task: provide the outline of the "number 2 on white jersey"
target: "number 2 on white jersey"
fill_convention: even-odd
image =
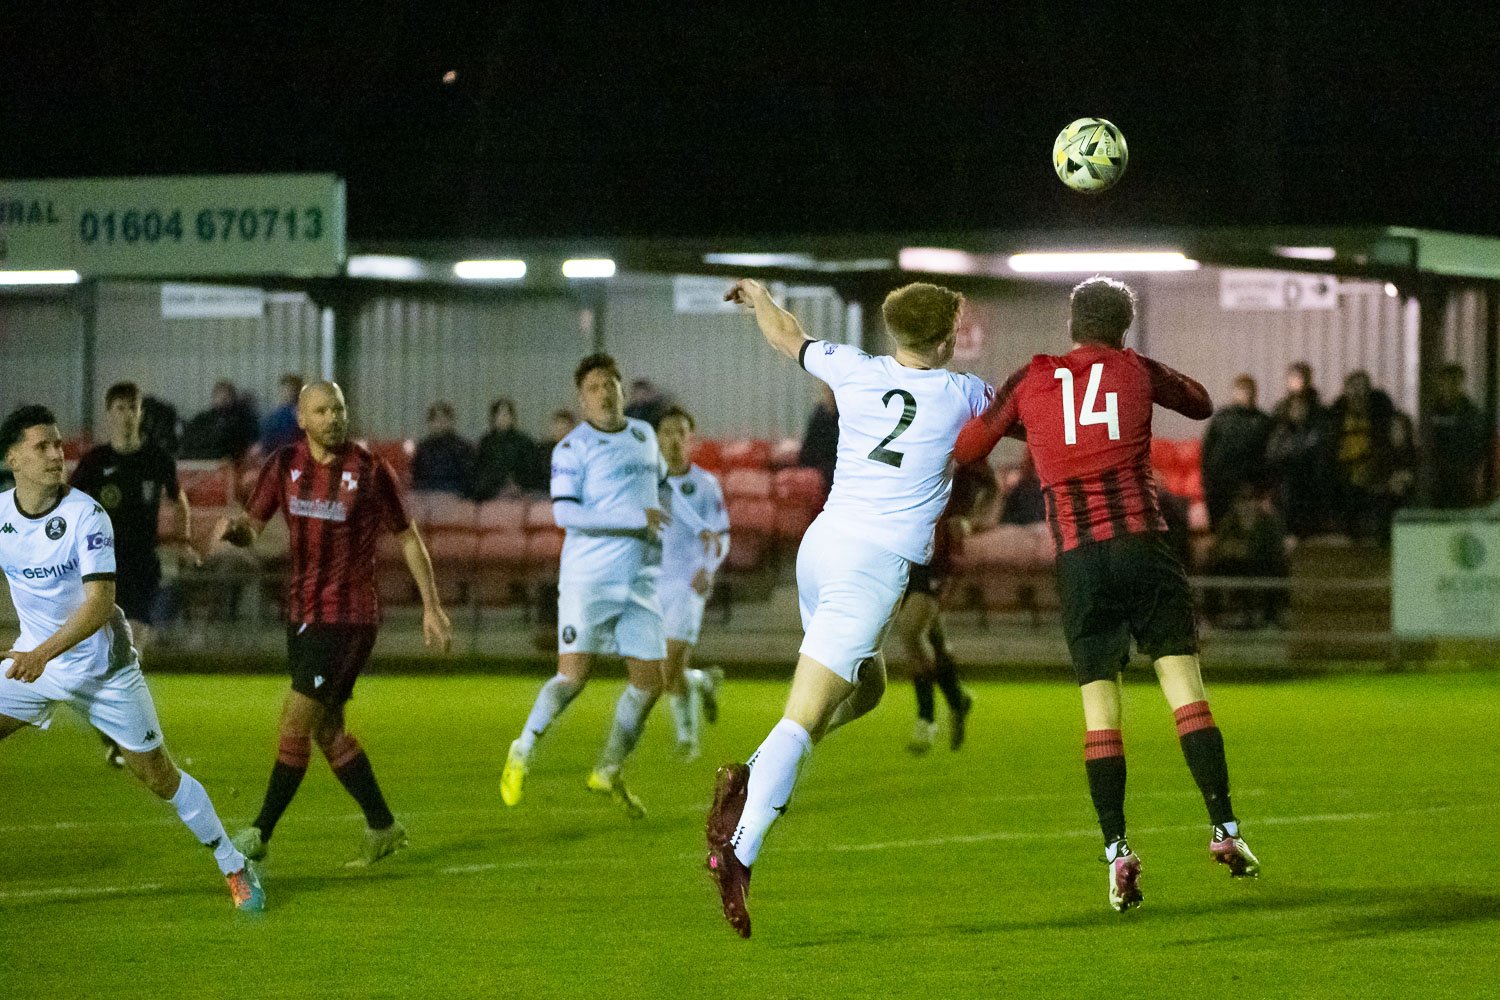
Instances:
[[[1120,440],[1120,434],[1116,392],[1105,393],[1103,410],[1095,410],[1103,364],[1096,363],[1092,365],[1081,408],[1075,420],[1074,372],[1063,366],[1055,370],[1054,377],[1062,382],[1065,444],[1073,445],[1077,444],[1077,426],[1106,424],[1109,441]]]

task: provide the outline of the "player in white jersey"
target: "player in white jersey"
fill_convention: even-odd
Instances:
[[[689,666],[717,571],[729,552],[729,521],[722,489],[715,475],[690,462],[695,424],[692,415],[675,405],[665,410],[657,424],[658,439],[667,467],[671,521],[663,533],[663,556],[659,592],[667,640],[665,686],[675,727],[678,753],[686,761],[696,760],[700,753],[700,717],[706,713],[710,723],[717,720],[719,686],[723,672],[717,668],[701,670]]]
[[[801,541],[796,564],[804,638],[784,715],[747,763],[719,768],[708,824],[709,866],[718,885],[725,917],[743,938],[752,932],[746,899],[752,866],[770,826],[787,808],[802,760],[828,732],[870,711],[882,697],[886,679],[880,644],[907,585],[910,566],[927,564],[933,554],[934,528],[951,494],[954,441],[965,422],[984,411],[994,391],[978,378],[944,370],[953,353],[961,295],[944,288],[919,282],[892,292],[883,303],[882,318],[897,347],[894,356],[873,357],[854,347],[808,339],[793,315],[778,306],[758,282],[741,280],[728,297],[749,306],[768,343],[833,389],[839,416],[837,461],[829,500]]]
[[[633,819],[645,816],[644,806],[625,786],[621,770],[661,692],[666,643],[656,591],[661,560],[660,533],[670,519],[662,507],[660,491],[667,472],[652,427],[643,421],[625,417],[621,377],[613,359],[603,353],[584,358],[574,373],[583,420],[557,444],[552,453],[551,490],[554,521],[566,531],[559,574],[558,673],[544,684],[518,738],[510,746],[501,781],[501,796],[507,807],[519,804],[530,755],[537,739],[587,684],[596,655],[617,653],[625,659],[629,681],[616,706],[612,726],[599,761],[586,783],[590,790],[611,795]]]
[[[0,657],[0,740],[29,724],[45,730],[57,705],[67,705],[121,748],[126,767],[154,793],[171,804],[190,831],[212,851],[239,910],[263,911],[264,893],[253,865],[233,846],[201,783],[176,767],[166,749],[152,698],[142,675],[124,615],[115,607],[115,535],[106,511],[89,496],[66,485],[61,437],[51,411],[33,404],[12,412],[0,426],[0,451],[15,477],[16,487],[0,494],[0,557],[22,633]]]

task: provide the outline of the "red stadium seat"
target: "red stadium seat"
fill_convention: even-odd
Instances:
[[[820,511],[826,500],[827,490],[823,475],[819,470],[807,467],[789,467],[775,472],[775,495],[783,501],[802,507],[810,507]]]
[[[781,439],[775,443],[772,449],[771,460],[772,467],[779,469],[797,465],[801,451],[801,441],[796,438],[789,437]]]
[[[409,486],[411,460],[415,450],[415,443],[409,439],[392,440],[370,441],[363,442],[369,450],[389,463],[396,475],[399,483]]]
[[[802,506],[791,506],[784,503],[778,507],[777,536],[788,542],[795,543],[800,541],[803,535],[819,513],[818,509]]]
[[[741,439],[722,443],[721,449],[724,470],[739,468],[754,469],[766,469],[770,467],[772,449],[768,441],[760,439]]]
[[[777,504],[770,499],[748,498],[731,498],[728,505],[732,532],[737,535],[756,534],[773,537],[777,532],[779,517]]]
[[[180,460],[176,463],[179,485],[193,507],[203,506],[222,507],[230,502],[231,488],[235,474],[233,466],[227,463],[211,460]]]
[[[526,536],[526,559],[528,563],[537,566],[555,566],[560,559],[564,538],[563,532],[553,529],[528,532]]]
[[[478,508],[474,502],[448,493],[427,492],[412,494],[412,512],[424,530],[438,531],[452,530],[477,531]]]
[[[717,473],[723,469],[723,459],[719,443],[711,439],[699,439],[696,443],[690,456],[690,461],[709,471]]]
[[[769,542],[762,536],[741,534],[733,539],[725,564],[727,569],[734,572],[748,572],[760,569],[766,563],[770,550]]]
[[[525,526],[527,530],[536,530],[545,529],[551,531],[558,530],[553,518],[550,500],[540,499],[531,502],[528,506],[525,518]]]
[[[775,475],[767,469],[733,468],[726,472],[724,478],[724,487],[727,498],[732,499],[739,497],[748,498],[769,499],[775,495]]]

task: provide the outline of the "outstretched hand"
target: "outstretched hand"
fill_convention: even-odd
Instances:
[[[754,308],[754,301],[756,297],[761,296],[769,297],[769,293],[761,283],[753,279],[738,279],[725,296],[725,301],[733,302]]]

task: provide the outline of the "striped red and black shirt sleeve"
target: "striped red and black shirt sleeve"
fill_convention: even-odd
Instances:
[[[1016,431],[1020,426],[1018,390],[1029,369],[1029,364],[1014,372],[996,391],[994,399],[984,413],[968,421],[962,429],[955,445],[954,458],[960,464],[967,464],[985,458],[1002,438]]]
[[[246,505],[246,511],[249,517],[263,523],[270,521],[282,505],[288,454],[287,449],[278,449],[263,465],[253,491]]]

